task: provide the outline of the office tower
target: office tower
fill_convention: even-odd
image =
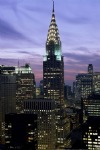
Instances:
[[[28,150],[32,149],[33,150],[37,150],[37,115],[35,114],[7,114],[5,117],[5,139],[6,149],[14,149],[18,150],[19,149]]]
[[[76,78],[76,88],[75,93],[76,91],[75,95],[75,99],[79,101],[80,102],[81,102],[81,98],[85,99],[84,98],[86,99],[91,93],[93,88],[93,68],[92,64],[89,64],[88,68],[88,72],[86,73],[82,73],[77,75]]]
[[[13,74],[15,70],[15,67],[0,66],[0,139],[1,143],[4,143],[5,141],[5,114],[11,113],[15,113],[16,111],[16,76]]]
[[[55,150],[56,136],[56,132],[55,115],[55,102],[53,100],[45,99],[33,99],[31,100],[25,100],[24,103],[24,113],[27,114],[37,114],[38,119],[37,121],[38,125],[37,129],[38,127],[38,150]]]
[[[85,148],[89,150],[99,150],[100,148],[100,116],[92,116],[91,118],[91,115],[82,127],[82,131],[83,135],[82,135],[84,146],[83,148],[85,149]]]
[[[92,116],[100,116],[100,94],[97,94],[93,93],[89,96],[88,97],[88,98],[83,100],[83,108],[85,111],[85,113],[87,117]]]
[[[52,17],[51,22],[49,27],[47,39],[46,44],[46,55],[44,56],[43,67],[43,76],[44,92],[44,98],[49,99],[54,99],[59,103],[63,103],[64,93],[64,69],[63,56],[61,54],[61,43],[58,29],[55,18],[54,9],[54,4],[53,2],[53,6]]]
[[[90,64],[88,66],[88,73],[93,74],[93,66],[94,65]]]
[[[85,99],[93,92],[99,94],[100,94],[100,72],[93,72],[93,66],[94,65],[90,64],[88,66],[88,72],[86,73],[78,74],[76,77],[76,85],[75,94],[75,98],[79,100],[82,98],[84,99],[85,97]]]
[[[64,66],[63,57],[61,53],[61,43],[59,34],[58,27],[56,23],[54,8],[54,1],[53,3],[53,7],[52,16],[48,32],[46,43],[46,55],[44,56],[43,67],[43,77],[44,95],[44,99],[51,99],[55,100],[56,106],[56,129],[57,143],[56,143],[58,148],[60,144],[61,145],[64,145],[65,137],[64,127],[63,124],[65,124],[65,120],[62,119],[65,117],[63,112],[64,112],[64,76]],[[65,127],[66,129],[66,124]]]
[[[96,148],[100,149],[100,94],[98,94],[92,93],[87,99],[83,99],[83,108],[85,112],[85,118],[84,116],[85,120],[84,118],[85,122],[84,120],[85,123],[82,128],[83,132],[82,131],[84,146],[85,144],[86,148],[93,150],[97,149]]]
[[[92,71],[92,73],[90,72],[92,75],[93,84],[92,85],[92,93],[86,98],[82,99],[82,106],[85,113],[83,120],[85,120],[86,121],[82,128],[83,130],[83,139],[84,145],[85,145],[87,149],[95,150],[96,149],[100,149],[100,122],[99,124],[100,120],[100,72],[94,72]],[[93,69],[89,69],[91,70]]]
[[[16,112],[16,106],[15,108],[16,104],[16,76],[14,75],[15,67],[0,66],[1,73],[0,74],[0,99],[2,102],[3,104],[4,102],[4,108],[2,108],[2,111],[5,111],[5,114],[9,113]]]
[[[93,92],[99,94],[100,94],[100,72],[94,72],[93,75]]]
[[[64,85],[64,99],[68,100],[69,99],[70,99],[72,95],[71,86],[67,85]]]
[[[25,64],[25,66],[18,67],[17,66],[15,71],[16,75],[16,107],[17,113],[23,113],[23,102],[26,98],[27,99],[35,98],[36,94],[36,86],[34,74],[32,71],[31,66],[30,68],[29,64]]]

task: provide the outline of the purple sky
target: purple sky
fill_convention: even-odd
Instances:
[[[45,53],[45,44],[48,30],[51,18],[52,8],[52,0],[0,0],[0,64],[7,65],[17,65],[19,59],[20,65],[24,65],[26,63],[30,63],[31,66],[35,75],[36,81],[39,82],[42,78],[43,68],[42,63],[43,65],[43,56]],[[55,0],[55,10],[56,18],[62,43],[62,54],[64,57],[65,78],[65,82],[68,84],[75,80],[76,73],[83,73],[87,71],[87,67],[89,63],[92,63],[95,71],[100,71],[100,0]]]

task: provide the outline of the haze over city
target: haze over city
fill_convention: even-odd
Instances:
[[[0,57],[0,65],[9,65],[11,66],[18,65],[18,60],[20,65],[24,65],[26,63],[30,63],[31,66],[35,75],[36,80],[37,84],[42,78],[43,70],[43,55],[45,55],[45,46],[47,35],[48,30],[51,18],[52,1],[50,0],[10,0],[0,0],[0,52],[1,50]],[[88,64],[93,64],[95,71],[100,70],[99,64],[100,50],[100,16],[100,0],[55,0],[55,9],[56,19],[59,30],[61,40],[62,44],[62,53],[64,57],[64,62],[65,82],[70,83],[75,79],[75,75],[79,73],[83,73],[87,71]]]

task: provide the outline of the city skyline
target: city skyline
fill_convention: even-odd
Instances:
[[[23,0],[25,1],[18,0],[12,1],[14,0],[9,0],[9,2],[6,0],[0,0],[0,15],[1,13],[0,22],[0,46],[1,54],[0,65],[18,65],[18,60],[21,66],[26,63],[30,63],[36,78],[36,82],[38,82],[42,79],[43,73],[43,55],[45,55],[45,45],[47,37],[48,28],[50,23],[52,12],[52,0],[29,0],[31,1]],[[65,80],[68,84],[75,79],[75,75],[78,73],[83,73],[87,71],[87,67],[89,63],[92,63],[96,71],[99,70],[99,59],[100,51],[99,53],[100,45],[99,41],[100,37],[99,30],[100,21],[99,16],[100,12],[99,8],[100,4],[100,0],[80,0],[67,0],[65,1],[55,0],[55,13],[61,39],[62,45],[62,53],[64,57],[65,75]]]

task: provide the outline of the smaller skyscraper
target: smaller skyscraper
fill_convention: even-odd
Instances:
[[[93,75],[93,92],[97,94],[100,94],[100,72],[94,72]]]
[[[92,116],[100,116],[100,95],[98,94],[93,94],[95,93],[91,94],[92,95],[88,96],[88,98],[83,100],[83,108],[85,111],[85,113],[87,117]]]
[[[4,66],[0,66],[0,140],[2,144],[5,143],[5,114],[11,113],[15,113],[16,111],[16,76],[14,75],[15,69],[15,67]]]
[[[15,71],[16,75],[16,107],[17,113],[23,113],[23,101],[26,100],[31,99],[36,97],[36,86],[34,73],[32,71],[31,66],[30,68],[29,64],[25,64],[25,66],[18,67],[17,66]]]
[[[88,72],[86,73],[82,73],[77,75],[76,78],[76,84],[75,95],[75,99],[79,101],[80,101],[81,104],[81,98],[84,99],[85,99],[92,93],[93,89],[93,68],[92,64],[89,64],[88,67]]]
[[[38,118],[37,122],[38,124],[38,150],[53,150],[55,149],[56,139],[56,130],[55,113],[55,102],[53,100],[45,99],[34,99],[30,100],[25,100],[24,103],[24,113],[27,114],[37,114]]]
[[[88,73],[93,74],[93,66],[94,65],[90,64],[88,66]]]

